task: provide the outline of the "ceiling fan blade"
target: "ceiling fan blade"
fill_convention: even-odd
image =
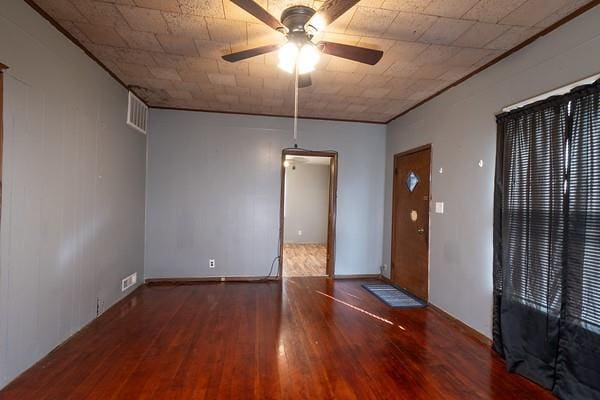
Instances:
[[[277,50],[280,46],[278,43],[273,45],[268,45],[249,49],[237,52],[222,56],[225,61],[231,62],[235,62],[243,60],[254,57],[260,55],[266,54]]]
[[[253,0],[231,0],[232,2],[240,7],[270,27],[276,30],[281,30],[285,29],[281,23],[272,15]]]
[[[308,87],[312,85],[311,75],[308,72],[307,74],[299,75],[298,78],[298,87],[300,88],[304,88]]]
[[[332,23],[338,18],[360,1],[361,0],[327,0],[321,6],[309,22],[308,25],[312,25],[319,30]],[[316,19],[322,19],[322,21],[317,22]],[[311,24],[312,21],[315,24]],[[314,26],[316,25],[322,25],[320,26]]]
[[[375,65],[383,56],[383,52],[379,50],[375,50],[356,46],[343,44],[339,43],[322,41],[318,45],[322,52],[322,53],[371,65]]]

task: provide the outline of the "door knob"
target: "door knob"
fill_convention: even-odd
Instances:
[[[417,233],[420,234],[424,234],[425,230],[423,227],[421,227],[417,229]]]

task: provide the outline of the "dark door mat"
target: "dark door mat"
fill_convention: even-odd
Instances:
[[[394,308],[416,308],[425,307],[427,304],[423,301],[404,291],[388,284],[363,284],[362,287],[369,291],[387,305]]]

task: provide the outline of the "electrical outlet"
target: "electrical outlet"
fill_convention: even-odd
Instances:
[[[209,259],[209,268],[215,268],[215,259]]]
[[[302,230],[298,230],[298,236],[302,236],[303,233]]]

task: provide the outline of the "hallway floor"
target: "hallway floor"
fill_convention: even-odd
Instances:
[[[327,249],[325,244],[304,244],[286,243],[283,247],[283,276],[289,277],[312,276],[326,276]]]

